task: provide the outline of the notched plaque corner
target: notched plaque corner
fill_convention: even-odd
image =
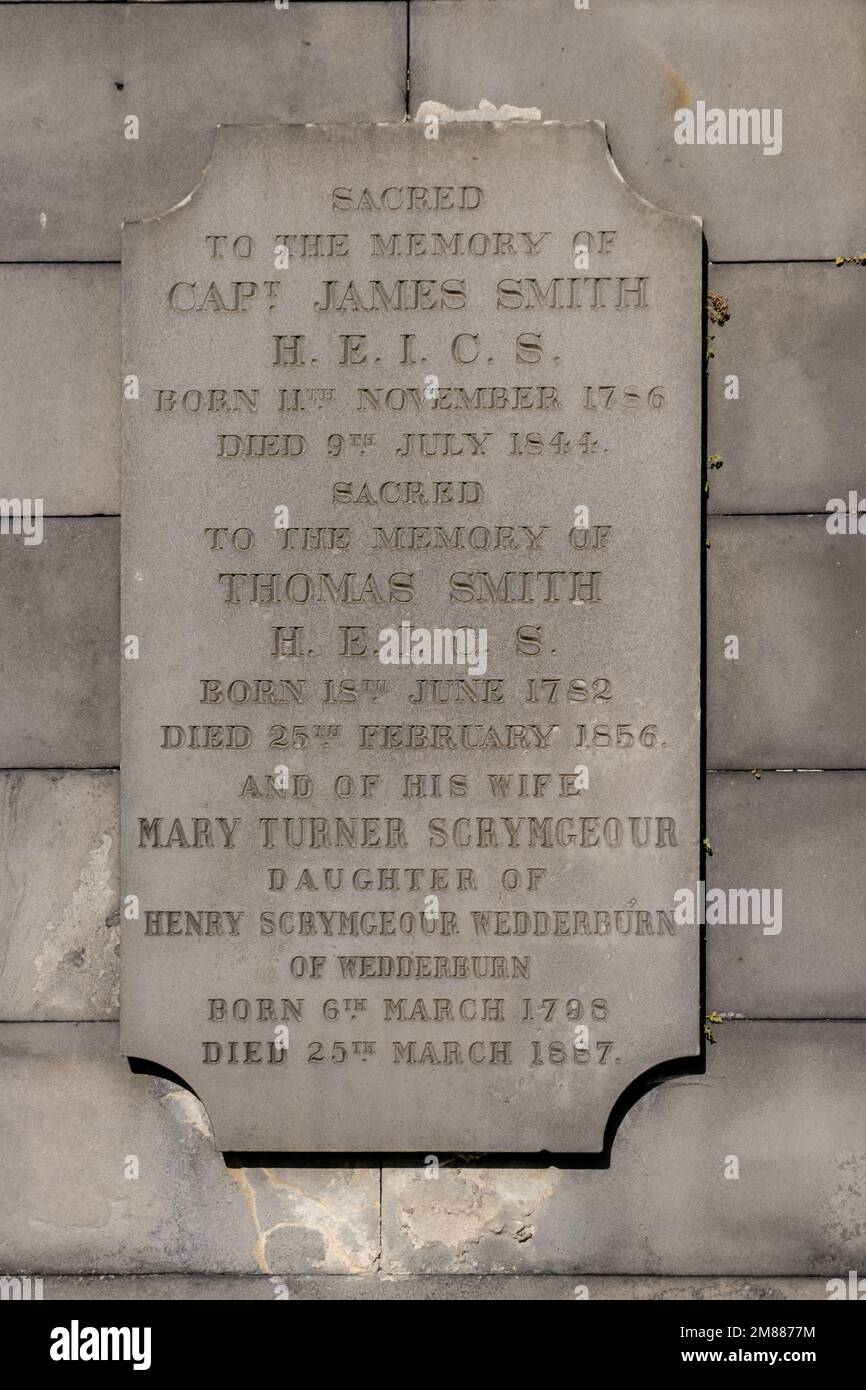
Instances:
[[[677,220],[681,223],[694,223],[703,236],[703,219],[700,214],[679,212],[659,205],[636,189],[626,178],[618,166],[612,147],[606,121],[594,119],[586,122],[599,132],[605,160],[612,174],[631,196],[653,213]]]
[[[167,208],[143,217],[123,219],[121,223],[122,245],[127,246],[126,238],[137,229],[154,224],[161,224],[190,207],[201,195],[209,180],[218,176],[217,163],[225,146],[227,131],[244,128],[221,123],[214,128],[210,152],[198,178],[188,193]]]

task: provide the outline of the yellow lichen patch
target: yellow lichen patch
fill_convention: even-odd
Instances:
[[[230,1174],[241,1192],[250,1215],[255,1237],[251,1252],[259,1272],[274,1274],[269,1243],[277,1232],[289,1230],[315,1234],[322,1241],[323,1255],[317,1265],[320,1272],[350,1274],[369,1273],[375,1266],[377,1256],[371,1252],[369,1229],[369,1197],[367,1181],[362,1173],[342,1170],[333,1181],[324,1180],[312,1169],[310,1175],[316,1190],[307,1188],[305,1170],[276,1170],[264,1168],[230,1168]]]
[[[272,1232],[263,1230],[259,1221],[256,1198],[256,1194],[245,1169],[241,1168],[230,1168],[229,1173],[239,1188],[247,1205],[256,1235],[256,1239],[252,1249],[252,1254],[257,1267],[261,1273],[268,1274],[272,1273],[267,1261],[267,1252],[266,1248],[268,1235]]]
[[[707,313],[710,321],[722,327],[731,317],[731,311],[729,301],[723,296],[715,292],[707,292]]]
[[[663,108],[673,113],[681,108],[690,107],[694,104],[695,96],[686,78],[668,59],[658,47],[651,45],[651,49],[662,71],[663,77]]]

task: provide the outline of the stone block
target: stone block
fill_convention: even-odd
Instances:
[[[4,308],[4,351],[0,364],[0,404],[4,461],[3,496],[42,497],[45,516],[119,512],[120,446],[120,282],[117,267],[109,265],[63,265],[0,265],[0,293]]]
[[[42,1295],[45,1301],[309,1301],[574,1301],[578,1296],[592,1300],[750,1301],[815,1300],[827,1298],[825,1281],[818,1279],[778,1278],[753,1279],[592,1277],[579,1286],[572,1277],[540,1275],[510,1276],[458,1275],[395,1277],[368,1275],[233,1276],[229,1275],[53,1276],[43,1280]]]
[[[115,518],[82,518],[46,519],[42,544],[26,546],[24,536],[0,536],[0,649],[3,653],[4,678],[0,695],[0,767],[110,767],[119,764],[119,521]]]
[[[862,1266],[866,1219],[866,1117],[861,1103],[866,1023],[729,1022],[716,1027],[705,1076],[668,1080],[639,1100],[626,1116],[614,1141],[610,1169],[441,1166],[437,1181],[426,1181],[422,1167],[383,1170],[383,1271],[388,1274],[567,1273],[582,1283],[597,1274],[723,1276],[807,1275],[828,1279]],[[738,1161],[740,1176],[728,1178],[732,1158]]]
[[[862,615],[866,606],[866,579],[861,536],[831,536],[824,517],[731,517],[710,519],[707,570],[707,766],[718,769],[866,768],[866,706],[860,694],[866,684],[866,631]],[[739,658],[725,659],[726,637],[738,637]]]
[[[384,3],[304,3],[278,11],[273,4],[92,4],[0,4],[0,85],[5,94],[0,149],[5,191],[0,260],[98,260],[119,258],[121,220],[161,214],[191,192],[209,161],[215,129],[219,124],[327,121],[341,123],[400,120],[405,112],[406,7]],[[125,139],[126,117],[139,119],[138,139]]]
[[[709,267],[709,289],[727,298],[732,316],[724,325],[710,328],[715,335],[707,389],[708,453],[721,456],[722,466],[709,472],[708,510],[712,513],[782,513],[826,510],[828,500],[860,485],[863,475],[863,442],[866,437],[866,395],[862,383],[862,364],[866,357],[866,277],[859,266],[793,263]],[[737,376],[738,400],[725,399],[725,381],[732,374]]]
[[[708,888],[781,891],[781,931],[765,933],[763,926],[711,925],[707,927],[707,998],[710,1009],[757,1018],[866,1018],[866,939],[861,906],[866,898],[866,859],[854,848],[866,841],[866,772],[762,773],[759,781],[749,772],[708,774],[706,829],[714,850],[706,866]]]
[[[713,260],[818,259],[862,252],[862,190],[866,140],[863,123],[851,118],[861,105],[866,9],[856,0],[785,0],[783,23],[779,6],[766,0],[730,0],[722,7],[710,0],[606,0],[579,11],[561,0],[413,0],[410,15],[410,111],[429,99],[460,109],[477,108],[480,101],[540,108],[542,119],[605,120],[614,157],[625,179],[646,198],[673,211],[701,212],[710,255]],[[685,107],[694,110],[699,99],[709,107],[782,109],[782,152],[766,156],[758,145],[680,145],[674,141],[674,112]]]
[[[0,1017],[4,1020],[109,1019],[117,1016],[119,988],[118,856],[119,802],[118,773],[16,771],[0,773],[0,946]]]
[[[378,1247],[378,1171],[374,1168],[228,1168],[215,1147],[203,1108],[192,1094],[168,1080],[133,1074],[120,1054],[117,1025],[107,1023],[0,1024],[0,1107],[4,1116],[0,1152],[5,1177],[0,1195],[0,1267],[9,1273],[37,1271],[47,1276],[77,1272],[156,1273],[369,1273],[374,1269]]]

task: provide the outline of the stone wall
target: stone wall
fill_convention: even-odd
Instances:
[[[0,362],[0,495],[45,498],[45,539],[40,547],[0,538],[0,1156],[0,1268],[45,1276],[45,1297],[575,1297],[824,1297],[827,1278],[866,1267],[866,937],[863,926],[866,813],[866,574],[859,536],[829,536],[821,512],[863,480],[866,271],[835,259],[863,254],[865,5],[851,0],[595,0],[581,13],[564,0],[412,0],[408,3],[153,3],[0,4],[0,287],[4,316]],[[200,1103],[166,1079],[132,1074],[117,1045],[118,967],[120,221],[171,208],[200,178],[218,122],[397,121],[429,99],[464,111],[484,102],[539,108],[542,118],[604,118],[618,166],[635,189],[661,206],[704,215],[711,289],[730,302],[707,368],[708,453],[724,461],[710,472],[706,670],[708,879],[711,885],[779,887],[784,893],[784,930],[709,929],[706,1009],[720,1014],[704,1075],[670,1080],[640,1098],[620,1124],[609,1169],[446,1163],[432,1182],[420,1166],[307,1159],[300,1167],[229,1167],[214,1148]],[[770,159],[755,147],[712,149],[674,145],[673,110],[696,100],[783,108],[784,152]],[[726,401],[721,382],[737,374],[741,397]],[[739,636],[739,660],[724,659],[724,637]],[[140,119],[138,142],[122,135],[128,113]]]

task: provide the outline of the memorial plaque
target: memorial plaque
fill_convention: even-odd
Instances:
[[[662,1063],[700,1053],[700,931],[675,920],[675,895],[699,878],[702,271],[700,222],[654,208],[621,181],[599,124],[428,125],[222,128],[204,180],[179,208],[124,229],[123,732],[123,1050],[172,1070],[201,1097],[223,1150],[599,1152],[614,1105],[633,1081]]]

